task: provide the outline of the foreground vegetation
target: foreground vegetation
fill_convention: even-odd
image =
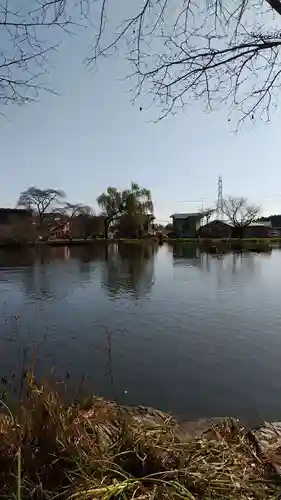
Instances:
[[[259,452],[252,434],[232,420],[227,420],[215,426],[211,426],[207,433],[198,437],[188,435],[172,418],[160,412],[143,408],[129,409],[99,398],[92,398],[83,405],[64,406],[57,392],[35,384],[29,375],[27,393],[19,408],[13,412],[3,403],[3,412],[0,417],[1,470],[0,475],[1,498],[34,499],[64,498],[70,500],[103,499],[145,500],[170,499],[205,500],[230,499],[277,499],[281,493],[281,483],[266,459]]]

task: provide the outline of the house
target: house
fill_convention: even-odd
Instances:
[[[201,224],[201,220],[203,219],[202,213],[196,212],[198,213],[175,213],[171,215],[173,227],[173,233],[175,237],[197,238],[196,237]]]
[[[104,237],[105,231],[105,216],[94,216],[86,214],[80,214],[69,218],[68,216],[64,215],[59,216],[54,218],[53,224],[50,230],[51,234],[50,239],[86,239],[89,237]]]
[[[220,220],[214,220],[200,227],[198,231],[198,236],[201,238],[231,238],[232,234],[232,226]]]
[[[243,233],[244,238],[266,238],[270,237],[272,232],[272,228],[271,221],[255,221],[257,222],[252,222],[251,224],[244,228]]]
[[[277,215],[272,215],[268,217],[263,217],[256,222],[263,222],[261,223],[267,222],[271,222],[271,226],[270,235],[272,237],[280,237],[281,235],[281,217],[280,213],[279,215],[275,214]]]
[[[52,239],[63,239],[68,238],[69,234],[69,217],[63,214],[57,214],[53,219],[53,220],[49,222],[51,223],[50,228],[50,234],[49,238]]]
[[[281,237],[281,215],[273,215],[268,219],[270,219],[272,227],[271,234],[271,236]]]
[[[80,214],[73,217],[69,220],[68,229],[68,234],[70,238],[85,239],[89,237],[104,237],[105,233],[105,216],[97,216],[85,214]]]
[[[67,227],[68,217],[60,212],[47,212],[39,216],[37,213],[33,214],[33,225],[36,236],[39,240],[56,239],[61,239],[67,237],[68,229]]]
[[[17,242],[22,242],[29,241],[33,239],[32,234],[32,213],[30,210],[24,209],[0,208],[0,243]]]

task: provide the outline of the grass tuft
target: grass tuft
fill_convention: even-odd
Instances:
[[[200,437],[189,437],[173,419],[160,412],[125,408],[99,398],[93,398],[86,410],[82,405],[65,406],[56,392],[43,386],[38,387],[30,377],[27,396],[14,417],[5,407],[0,415],[0,480],[1,498],[33,499],[98,500],[156,500],[174,499],[197,500],[222,500],[277,499],[281,494],[281,483],[260,453],[249,433],[234,420],[226,420],[215,426],[211,426],[208,432]]]

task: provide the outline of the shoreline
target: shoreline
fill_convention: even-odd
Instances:
[[[254,245],[263,246],[281,243],[281,237],[267,238],[243,238],[245,239],[233,238],[228,239],[220,238],[166,238],[162,241],[155,237],[150,238],[136,239],[119,238],[113,239],[91,239],[55,240],[42,241],[25,243],[18,242],[0,243],[0,248],[13,248],[17,249],[26,248],[42,248],[50,246],[86,246],[100,244],[109,245],[122,243],[124,244],[139,245],[152,244],[157,245],[182,243],[194,245],[202,249],[212,247],[229,247],[230,250],[239,247],[247,249],[247,246],[252,244]]]

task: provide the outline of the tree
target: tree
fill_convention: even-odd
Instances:
[[[122,197],[124,209],[127,214],[134,215],[149,215],[153,213],[153,205],[150,190],[145,188],[140,187],[137,183],[132,182],[130,189],[122,191]]]
[[[174,228],[173,224],[172,223],[168,223],[165,227],[165,231],[168,233],[173,232]]]
[[[62,208],[56,209],[54,214],[52,227],[51,228],[51,232],[54,232],[59,229],[66,227],[67,225],[71,225],[73,218],[78,216],[85,217],[85,222],[84,220],[82,232],[85,239],[90,235],[88,233],[85,237],[85,232],[89,232],[89,226],[88,221],[92,216],[93,212],[90,206],[79,204],[75,204],[67,202]],[[72,233],[71,228],[68,232],[68,236],[71,241],[72,238]],[[87,224],[85,223],[87,218]],[[87,230],[85,229],[87,225]]]
[[[153,216],[153,205],[150,192],[148,189],[140,187],[137,183],[132,182],[130,189],[127,189],[120,191],[113,187],[109,187],[106,192],[101,194],[97,199],[97,201],[102,210],[102,215],[104,215],[106,219],[106,232],[105,237],[108,238],[108,230],[111,224],[116,223],[120,220],[121,217],[128,216],[134,219],[134,223],[138,219],[142,219],[142,223],[145,216]]]
[[[280,35],[281,7],[281,0],[239,0],[235,2],[224,0],[210,0],[206,2],[194,0],[142,0],[138,8],[133,5],[124,22],[115,31],[109,21],[110,0],[102,0],[100,4],[100,23],[88,62],[94,64],[101,55],[110,55],[123,47],[133,68],[132,74],[135,96],[150,94],[153,102],[161,106],[161,118],[187,104],[190,98],[204,100],[207,109],[212,109],[214,102],[234,104],[233,109],[240,112],[239,121],[247,117],[254,119],[257,114],[268,119],[271,106],[276,105],[281,82],[281,39]]]
[[[234,226],[236,234],[240,237],[242,237],[244,228],[248,226],[258,218],[261,208],[261,207],[253,204],[249,204],[247,198],[241,197],[231,197],[223,199],[222,207],[222,211],[226,216],[229,222]]]
[[[93,211],[91,207],[87,205],[79,204],[75,204],[68,202],[66,202],[63,207],[55,211],[57,212],[55,213],[59,213],[63,215],[67,218],[68,222],[75,216],[83,215],[93,215]]]
[[[57,206],[61,204],[64,197],[65,199],[65,193],[58,189],[42,189],[32,186],[27,189],[21,193],[18,202],[18,206],[20,206],[32,210],[38,217],[41,222],[45,213],[49,212],[55,208],[58,210]]]
[[[205,223],[208,224],[212,215],[214,214],[215,210],[214,208],[208,208],[198,211],[201,213],[202,219],[205,219]]]
[[[97,199],[98,204],[102,210],[101,215],[105,216],[105,238],[108,239],[108,233],[109,227],[112,223],[116,222],[119,217],[124,213],[124,203],[122,197],[122,192],[113,187],[108,187],[106,192],[102,193]]]
[[[132,182],[130,189],[123,191],[122,196],[124,207],[124,213],[119,221],[119,231],[122,236],[127,237],[140,237],[149,230],[150,223],[154,220],[152,199],[150,190],[141,187],[136,183]]]
[[[54,209],[55,204],[58,211],[60,209],[56,206],[61,204],[64,197],[65,199],[65,194],[63,191],[55,189],[42,189],[32,186],[26,190],[21,193],[18,201],[18,205],[31,210],[37,215],[40,221],[41,221],[45,213]]]
[[[35,216],[35,221],[41,237],[43,233],[53,225],[57,213],[58,213],[62,210],[60,206],[65,195],[63,191],[55,189],[42,189],[32,186],[21,193],[17,205],[32,210]]]
[[[83,237],[85,240],[89,237],[94,238],[99,237],[104,237],[105,229],[105,221],[104,217],[100,216],[96,216],[92,214],[84,214],[82,215],[83,219],[82,229]]]

